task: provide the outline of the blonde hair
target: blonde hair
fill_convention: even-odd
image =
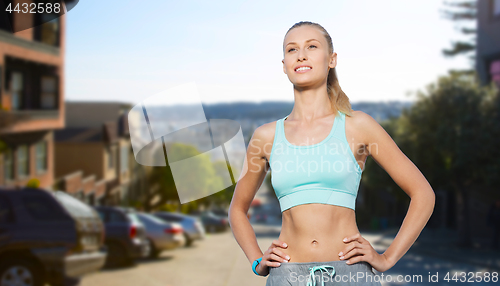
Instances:
[[[330,100],[332,108],[335,114],[340,111],[349,116],[352,116],[352,109],[351,104],[348,97],[342,90],[339,84],[338,77],[337,78],[336,68],[330,68],[328,75],[327,82],[327,90],[328,96]],[[329,50],[329,55],[333,54],[334,50],[331,37],[324,27],[317,23],[306,21],[303,21],[296,23],[286,32],[285,37],[293,29],[301,26],[306,25],[318,28],[325,38],[328,44]]]

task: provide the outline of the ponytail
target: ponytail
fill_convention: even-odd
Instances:
[[[329,71],[327,81],[327,88],[328,96],[330,100],[332,108],[336,114],[339,110],[347,115],[352,116],[352,108],[348,97],[342,90],[339,84],[338,77],[337,78],[336,68],[331,68]]]

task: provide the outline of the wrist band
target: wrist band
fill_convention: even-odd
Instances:
[[[259,272],[258,274],[256,270],[257,265],[261,262],[262,258],[262,257],[257,259],[253,262],[252,267],[252,269],[255,274],[260,276]]]

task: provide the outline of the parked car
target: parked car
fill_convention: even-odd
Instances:
[[[191,216],[176,212],[157,212],[152,214],[165,221],[172,222],[180,223],[184,230],[183,234],[186,240],[185,246],[191,246],[195,240],[201,240],[205,238],[205,230],[202,222],[200,218],[193,216]]]
[[[258,214],[254,214],[254,218],[256,222],[267,222],[268,215],[265,213],[256,213]]]
[[[215,214],[211,211],[207,210],[209,211],[202,211],[192,212],[193,215],[195,215],[199,216],[202,222],[204,227],[208,232],[213,233],[220,231],[226,231],[229,227],[229,221],[227,217],[221,216]]]
[[[212,213],[219,216],[224,217],[228,217],[228,212],[226,210],[220,209],[214,209],[210,211],[212,212]]]
[[[146,235],[145,227],[137,217],[132,210],[126,208],[107,206],[97,206],[95,208],[104,222],[105,226],[105,243],[108,249],[108,255],[106,261],[106,267],[113,267],[130,265],[134,263],[135,259],[149,256],[150,251],[149,244]]]
[[[78,280],[82,275],[99,270],[104,265],[106,257],[106,249],[104,245],[104,226],[97,213],[89,206],[64,192],[58,191],[51,191],[35,188],[22,188],[18,190],[4,187],[0,187],[0,285],[25,285],[40,286],[45,284],[60,285],[67,283],[68,279]]]
[[[261,205],[259,205],[252,208],[252,216],[255,222],[267,222],[268,216],[268,210],[267,210]]]
[[[146,231],[146,235],[148,239],[150,248],[150,258],[155,258],[159,256],[162,251],[167,250],[173,249],[178,247],[184,245],[185,241],[183,234],[183,229],[181,224],[173,222],[168,222],[160,219],[152,215],[140,212],[136,213],[136,214],[140,221],[145,225]]]

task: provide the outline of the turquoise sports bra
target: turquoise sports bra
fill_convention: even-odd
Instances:
[[[355,203],[363,170],[359,166],[349,146],[345,133],[345,114],[339,111],[335,119],[329,135],[321,142],[311,145],[293,145],[287,141],[284,132],[284,121],[288,116],[277,121],[275,135],[270,156],[271,182],[281,207],[281,212],[298,205],[314,203],[334,205],[355,209]]]

